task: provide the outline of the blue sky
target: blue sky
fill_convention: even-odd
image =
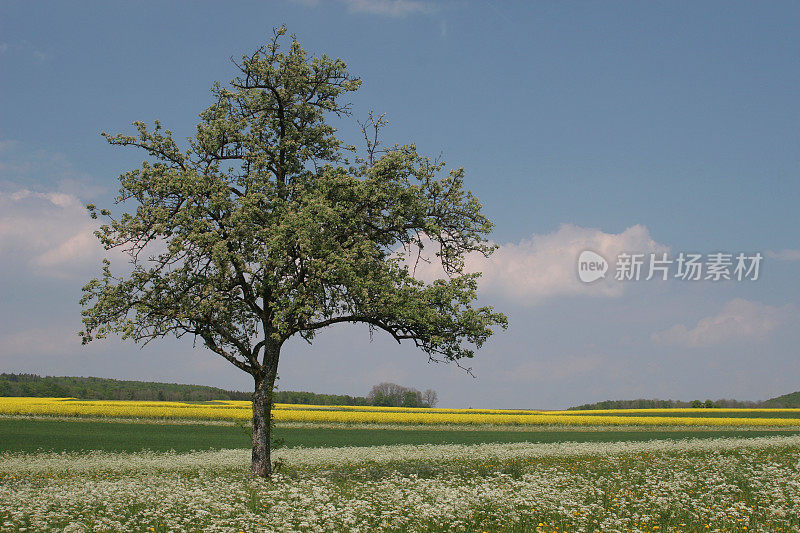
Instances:
[[[421,151],[467,169],[467,182],[497,226],[492,237],[501,247],[493,262],[474,266],[486,271],[480,299],[508,313],[511,328],[490,341],[473,361],[475,380],[452,366],[431,366],[422,354],[359,328],[341,327],[321,335],[312,347],[290,342],[281,361],[281,388],[364,395],[379,380],[438,390],[445,406],[562,407],[602,399],[639,397],[760,399],[800,389],[799,222],[800,8],[796,3],[701,2],[505,3],[345,0],[341,1],[115,3],[3,2],[0,14],[0,370],[189,382],[249,390],[249,377],[216,356],[186,342],[166,341],[140,349],[112,338],[85,348],[78,345],[80,286],[96,272],[101,254],[90,240],[92,227],[81,206],[88,201],[107,206],[115,191],[117,175],[140,164],[144,154],[108,146],[98,133],[130,131],[131,121],[159,119],[181,139],[193,133],[198,113],[211,103],[209,87],[235,76],[229,58],[253,50],[284,22],[310,53],[341,57],[365,83],[352,100],[353,118],[335,122],[346,142],[357,142],[355,123],[372,109],[388,117],[387,142],[416,142]],[[759,252],[765,255],[758,281],[578,282],[575,261],[580,249],[603,250],[611,263],[616,252]]]

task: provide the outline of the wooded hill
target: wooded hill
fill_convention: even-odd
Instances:
[[[767,400],[763,404],[764,407],[791,408],[800,408],[800,391],[798,391]]]

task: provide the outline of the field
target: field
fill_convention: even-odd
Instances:
[[[274,452],[279,471],[272,481],[254,480],[248,474],[249,451],[242,402],[92,402],[64,399],[0,398],[0,531],[364,531],[650,531],[800,531],[800,410],[679,410],[592,412],[453,410],[279,406],[275,431],[286,445]]]
[[[408,424],[437,425],[445,424],[542,426],[547,425],[580,426],[590,425],[691,426],[717,426],[790,427],[800,425],[800,409],[648,409],[564,411],[477,409],[446,409],[276,404],[273,418],[279,422]],[[251,416],[249,401],[175,402],[78,400],[70,398],[0,398],[0,415],[43,415],[66,416],[125,417],[159,419],[214,420],[249,420]]]

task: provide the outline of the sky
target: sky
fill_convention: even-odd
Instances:
[[[146,154],[106,144],[100,133],[132,132],[131,122],[159,120],[181,140],[193,134],[199,113],[212,103],[210,87],[236,76],[230,59],[256,49],[283,23],[309,53],[342,58],[364,84],[351,98],[353,116],[334,122],[343,141],[358,143],[357,123],[371,111],[387,114],[386,143],[415,143],[421,152],[466,169],[466,183],[496,227],[490,237],[499,248],[490,260],[467,259],[469,269],[484,272],[478,300],[508,314],[510,328],[493,336],[469,362],[474,378],[454,365],[430,364],[423,352],[358,326],[336,326],[317,336],[313,345],[292,339],[283,347],[278,388],[362,396],[382,380],[438,392],[442,407],[561,408],[608,399],[658,398],[759,400],[800,390],[800,239],[798,235],[800,186],[800,4],[789,2],[494,2],[387,0],[286,1],[266,2],[3,2],[0,6],[0,371],[193,383],[250,391],[253,378],[191,340],[166,339],[141,347],[116,337],[80,346],[80,299],[82,285],[97,274],[104,255],[84,206],[112,207],[120,174],[140,166]],[[596,253],[605,276],[584,283],[577,258],[586,250]],[[677,278],[679,254],[700,254],[701,279]],[[667,258],[667,281],[658,270],[648,282],[650,261]],[[624,265],[642,261],[640,280]],[[715,268],[733,279],[705,279]],[[735,275],[739,253],[746,268]],[[420,276],[437,277],[434,267]]]

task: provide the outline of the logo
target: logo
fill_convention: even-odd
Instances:
[[[602,278],[604,278],[609,266],[607,261],[600,255],[590,250],[586,250],[580,253],[578,260],[578,274],[581,281],[585,283],[590,283]]]

